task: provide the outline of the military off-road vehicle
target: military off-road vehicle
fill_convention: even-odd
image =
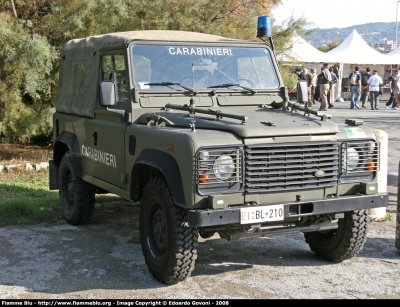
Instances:
[[[274,53],[272,40],[264,34],[260,26],[260,41],[246,41],[199,33],[180,31],[132,31],[106,34],[68,41],[62,50],[53,137],[54,158],[50,162],[50,190],[58,189],[65,220],[72,225],[81,225],[89,221],[94,210],[95,194],[113,193],[126,200],[140,203],[139,223],[141,246],[148,269],[157,280],[167,284],[177,283],[188,277],[194,269],[197,252],[198,237],[207,238],[218,234],[222,239],[233,240],[301,232],[313,252],[327,261],[339,262],[357,255],[366,240],[369,209],[388,206],[385,179],[385,145],[374,130],[363,125],[362,121],[351,119],[340,125],[333,123],[326,112],[314,111],[298,103],[290,102]]]

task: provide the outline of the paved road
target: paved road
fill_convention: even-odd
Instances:
[[[397,170],[400,146],[400,139],[398,135],[400,111],[381,109],[376,111],[368,110],[349,110],[349,102],[338,102],[330,111],[335,122],[342,122],[348,117],[364,119],[366,125],[387,131],[389,138],[389,182],[390,202],[387,210],[393,217],[390,221],[371,222],[367,241],[359,256],[336,265],[320,260],[310,251],[301,234],[252,239],[245,241],[228,242],[216,236],[200,242],[198,252],[199,256],[192,277],[177,285],[166,286],[154,280],[148,272],[140,248],[138,229],[138,205],[118,202],[96,208],[92,222],[82,227],[73,227],[62,221],[56,223],[31,226],[0,227],[0,297],[4,299],[20,298],[53,299],[69,298],[80,299],[243,299],[399,299],[400,287],[398,281],[400,274],[400,256],[395,247],[395,216],[397,187]]]

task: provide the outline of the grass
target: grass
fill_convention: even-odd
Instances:
[[[58,190],[54,191],[50,191],[48,187],[49,174],[48,169],[43,169],[39,171],[28,171],[20,169],[16,169],[13,171],[0,173],[0,226],[23,224],[34,224],[55,221],[63,218],[58,194]],[[111,195],[96,195],[96,204],[119,200],[121,198]]]
[[[390,212],[386,212],[386,216],[384,220],[387,221],[388,221],[392,220],[393,216]]]

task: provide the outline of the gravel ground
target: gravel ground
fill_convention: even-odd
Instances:
[[[349,110],[349,101],[336,103],[334,108],[329,110],[335,122],[344,122],[344,118],[362,118],[368,126],[386,131],[389,136],[388,188],[390,199],[387,211],[392,218],[388,220],[370,222],[367,242],[357,257],[336,264],[321,260],[311,252],[302,234],[288,235],[231,242],[221,239],[216,235],[207,240],[201,239],[198,250],[199,256],[192,276],[179,284],[166,286],[153,279],[146,267],[139,242],[138,223],[138,205],[119,202],[96,208],[92,221],[86,225],[74,228],[63,221],[42,225],[0,227],[0,298],[5,299],[221,299],[398,299],[400,295],[398,280],[400,273],[400,255],[395,246],[397,190],[400,139],[398,135],[400,111],[382,109],[375,111],[367,109]]]

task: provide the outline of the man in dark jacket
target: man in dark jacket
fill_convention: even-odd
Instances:
[[[397,110],[399,109],[398,105],[396,101],[396,97],[399,92],[399,88],[398,84],[399,80],[399,73],[398,69],[394,69],[396,70],[393,70],[393,74],[388,78],[390,93],[390,97],[387,103],[386,104],[386,109],[390,109],[390,105],[393,110]]]
[[[320,75],[318,75],[318,81],[320,85],[320,89],[321,105],[319,110],[322,111],[327,111],[328,100],[327,99],[329,90],[332,86],[332,78],[330,73],[328,69],[328,63],[324,63],[322,69],[322,71]]]
[[[301,68],[296,68],[295,72],[297,75],[299,80],[303,80],[307,81],[306,76]]]
[[[355,70],[355,71],[350,74],[348,79],[349,84],[349,88],[351,92],[351,100],[350,109],[354,109],[354,107],[358,108],[359,110],[359,103],[361,95],[361,75],[359,71],[359,67],[357,66],[356,65]]]
[[[361,85],[361,96],[362,108],[366,108],[366,103],[368,99],[369,92],[368,88],[368,84],[367,82],[370,76],[371,76],[369,67],[367,67],[366,70],[366,72],[362,74]]]

